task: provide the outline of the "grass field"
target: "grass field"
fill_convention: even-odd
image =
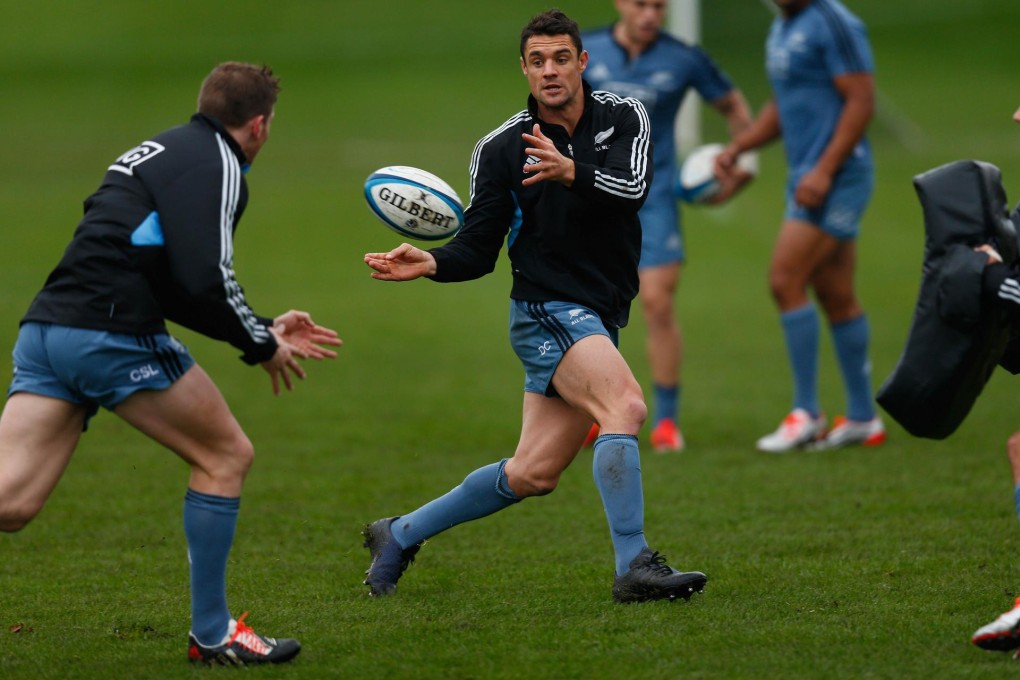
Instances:
[[[249,177],[252,198],[236,242],[236,270],[256,311],[269,315],[297,306],[339,330],[346,343],[337,362],[314,366],[296,392],[273,399],[265,375],[236,361],[237,351],[181,330],[179,335],[217,382],[257,447],[228,576],[230,604],[261,632],[302,639],[303,654],[288,667],[250,671],[263,678],[986,678],[1018,671],[1006,655],[984,653],[968,644],[970,633],[1005,609],[1020,590],[1020,539],[1003,445],[1016,422],[1016,381],[998,372],[960,430],[946,442],[914,439],[889,421],[890,441],[883,449],[764,457],[752,446],[788,409],[790,386],[778,322],[764,280],[781,208],[782,156],[777,147],[764,152],[761,178],[728,207],[685,211],[689,260],[678,304],[687,340],[683,423],[690,450],[677,456],[644,455],[647,534],[675,565],[709,573],[708,589],[689,603],[616,606],[610,598],[613,556],[587,453],[582,453],[554,494],[434,538],[391,599],[371,600],[360,583],[367,560],[358,532],[364,522],[411,509],[457,484],[469,470],[511,454],[518,434],[522,375],[506,339],[508,269],[467,285],[385,284],[371,280],[360,256],[400,242],[370,215],[360,194],[364,176],[384,164],[417,165],[434,171],[467,196],[467,159],[476,140],[522,107],[527,88],[516,64],[518,29],[546,3],[449,0],[139,3],[87,1],[0,2],[0,137],[0,356],[8,357],[20,316],[61,252],[106,164],[146,136],[188,119],[201,77],[226,58],[270,63],[284,79],[272,138]],[[188,615],[187,569],[180,515],[186,466],[107,413],[97,418],[43,513],[23,533],[0,536],[0,678],[177,678],[196,673],[184,660]],[[1009,118],[1017,106],[1015,33],[1020,7],[1015,0],[847,0],[871,28],[882,106],[872,132],[880,182],[860,240],[859,291],[872,323],[875,388],[893,368],[906,337],[918,284],[923,232],[911,177],[953,159],[978,158],[1000,165],[1010,200],[1020,199],[1020,130]],[[709,0],[704,15],[704,43],[758,107],[768,94],[761,63],[769,13],[757,0]],[[822,357],[822,401],[831,415],[844,409],[840,383],[827,336]],[[587,28],[612,20],[612,2],[571,0],[558,4]],[[638,308],[621,344],[642,384],[648,383]],[[720,138],[723,128],[706,112],[706,138]]]

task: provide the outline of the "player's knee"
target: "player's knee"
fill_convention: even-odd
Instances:
[[[604,432],[619,434],[637,434],[647,419],[648,411],[639,387],[630,389],[610,403],[607,411],[603,415],[596,414],[596,419],[601,425]]]
[[[0,531],[8,533],[16,532],[22,530],[33,519],[37,516],[40,511],[42,506],[38,504],[19,502],[6,502],[0,505]]]
[[[231,444],[229,457],[236,472],[243,478],[247,473],[253,464],[255,454],[254,447],[250,439],[242,433],[239,433]]]
[[[1007,454],[1011,465],[1014,470],[1020,469],[1020,431],[1016,431],[1010,436],[1007,442]]]
[[[558,485],[559,477],[537,474],[524,474],[518,476],[518,479],[510,479],[509,483],[515,494],[521,498],[547,495],[552,493]]]
[[[642,395],[639,390],[629,390],[622,398],[617,401],[617,418],[621,421],[630,425],[635,429],[635,432],[641,428],[647,418],[648,414],[647,406]]]
[[[823,291],[816,288],[815,292],[819,303],[827,318],[837,323],[860,315],[861,311],[855,297],[851,291],[847,291],[836,293]]]
[[[791,296],[792,292],[792,279],[783,272],[770,271],[768,279],[768,284],[771,295],[777,301],[782,302]]]
[[[807,283],[801,275],[787,267],[773,266],[768,272],[768,284],[772,296],[782,307],[791,304],[800,299],[805,295],[807,288]]]
[[[218,443],[216,447],[203,453],[199,459],[199,465],[210,477],[224,483],[233,483],[243,481],[254,460],[254,448],[249,438],[243,432],[239,432],[233,436]]]
[[[520,498],[547,495],[553,492],[558,484],[560,473],[547,466],[522,463],[518,457],[509,461],[504,471],[507,483],[511,490]]]
[[[662,290],[655,290],[647,293],[642,294],[640,298],[644,315],[648,319],[650,323],[659,320],[670,321],[673,316],[673,302],[672,297],[668,291]]]

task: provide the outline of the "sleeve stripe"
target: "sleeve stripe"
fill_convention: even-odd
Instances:
[[[508,129],[513,127],[524,121],[530,120],[531,117],[529,111],[521,111],[512,117],[480,140],[476,145],[473,151],[469,168],[470,179],[469,190],[469,207],[475,193],[475,184],[479,161],[482,149],[485,145]]]
[[[223,138],[217,133],[217,140],[223,165],[223,181],[221,191],[220,222],[220,265],[226,299],[253,341],[259,344],[265,344],[269,338],[269,333],[256,317],[254,313],[247,304],[240,286],[236,280],[232,265],[232,246],[234,218],[239,200],[242,173],[238,160]]]
[[[630,167],[632,178],[625,179],[597,170],[595,174],[595,188],[622,198],[641,199],[647,191],[647,178],[648,155],[650,144],[650,125],[646,109],[635,98],[623,98],[608,92],[598,91],[592,94],[597,101],[630,106],[638,116],[640,126],[639,133],[633,140],[630,159]]]
[[[1002,299],[1020,305],[1020,282],[1014,279],[1007,278],[1003,280],[998,292],[998,296]]]

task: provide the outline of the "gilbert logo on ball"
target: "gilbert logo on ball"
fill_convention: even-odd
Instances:
[[[365,198],[373,212],[387,227],[404,236],[422,240],[438,240],[453,236],[464,224],[464,209],[459,196],[447,183],[435,175],[424,170],[407,166],[388,166],[374,172],[366,179],[364,189]]]

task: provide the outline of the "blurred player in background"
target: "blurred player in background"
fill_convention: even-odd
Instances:
[[[471,280],[492,272],[506,238],[513,274],[510,310],[510,340],[526,371],[521,436],[514,456],[477,469],[447,494],[403,516],[377,520],[364,531],[372,560],[365,581],[373,595],[389,595],[425,540],[456,525],[495,513],[528,497],[550,494],[580,449],[593,420],[603,426],[594,448],[594,477],[603,501],[615,553],[614,598],[621,603],[690,596],[707,582],[702,572],[676,572],[645,541],[638,436],[647,414],[641,390],[617,346],[618,330],[627,323],[631,301],[637,292],[641,229],[637,214],[646,197],[652,173],[649,121],[640,101],[594,92],[582,78],[588,61],[576,23],[555,9],[534,17],[521,33],[521,67],[531,89],[527,107],[478,142],[471,160],[471,199],[464,228],[447,244],[426,252],[405,243],[389,252],[365,254],[375,279],[406,282],[423,276],[443,282]]]
[[[639,266],[640,288],[639,295],[647,327],[647,351],[653,384],[651,447],[657,452],[680,451],[685,447],[680,427],[682,335],[673,304],[685,254],[674,187],[678,167],[674,127],[683,98],[691,87],[726,119],[731,136],[750,125],[752,115],[742,94],[706,53],[663,32],[668,0],[614,0],[620,18],[614,25],[582,35],[591,59],[585,76],[594,88],[641,100],[648,111],[655,151],[655,181],[639,214],[642,227],[642,246]],[[713,202],[725,201],[752,176],[737,170],[726,176],[727,181]]]
[[[182,458],[192,468],[183,510],[191,579],[191,624],[188,654],[193,663],[245,664],[288,661],[301,650],[297,640],[264,638],[228,612],[225,589],[225,571],[237,521],[241,489],[255,452],[212,380],[181,343],[167,333],[166,319],[239,348],[246,364],[259,364],[269,373],[274,394],[305,374],[296,358],[334,358],[337,353],[321,345],[340,345],[335,332],[315,324],[306,312],[290,311],[273,319],[257,316],[248,305],[233,272],[233,234],[249,196],[243,175],[267,140],[279,90],[278,80],[269,68],[231,62],[218,65],[201,84],[197,112],[188,123],[161,133],[125,153],[110,166],[98,190],[86,200],[84,215],[60,261],[24,315],[13,355],[15,372],[0,421],[0,531],[17,532],[39,513],[69,462],[84,429],[101,405]]]
[[[1008,268],[1003,262],[1001,256],[990,246],[983,246],[978,249],[988,253],[988,265],[985,270],[983,284],[984,294],[986,298],[1007,311],[1015,325],[1020,323],[1020,271]],[[972,635],[972,643],[984,649],[998,651],[1011,651],[1020,649],[1020,597],[1016,597],[1013,608],[979,629]],[[1012,469],[1015,509],[1020,518],[1020,431],[1015,431],[1007,442],[1007,455]],[[1020,108],[1013,114],[1013,120],[1020,123]]]
[[[734,168],[737,155],[782,136],[789,168],[785,214],[772,257],[768,281],[779,310],[794,381],[793,408],[775,432],[757,440],[757,449],[767,452],[785,452],[808,444],[815,448],[834,448],[853,444],[878,445],[885,440],[885,428],[875,409],[870,381],[869,324],[854,290],[857,230],[873,188],[872,155],[865,134],[874,110],[873,59],[864,24],[836,0],[773,0],[782,12],[773,22],[766,44],[767,70],[774,94],[750,127],[737,135],[717,160],[717,171],[724,173]],[[812,288],[830,326],[847,396],[847,415],[836,419],[828,433],[818,396],[819,315],[807,292]]]

